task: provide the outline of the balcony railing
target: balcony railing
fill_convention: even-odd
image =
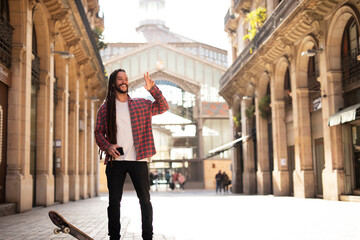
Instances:
[[[86,15],[84,7],[81,0],[75,0],[75,2],[83,23],[84,25],[88,36],[87,36],[90,41],[95,52],[95,55],[99,65],[100,65],[101,68],[103,73],[104,73],[104,68],[99,52],[97,45],[94,38],[93,33]],[[86,37],[85,35],[84,37]]]
[[[360,64],[357,60],[357,57],[360,53],[359,49],[355,48],[347,55],[342,56],[342,83],[344,92],[352,91],[354,89],[360,87]]]
[[[37,54],[33,52],[34,58],[32,61],[31,80],[31,84],[38,89],[39,89],[40,85],[40,59],[37,55]]]
[[[13,29],[7,19],[5,19],[1,14],[0,16],[0,59],[1,63],[7,67],[9,70],[11,67],[11,61],[12,33]]]
[[[298,1],[284,0],[277,7],[273,12],[271,16],[269,17],[261,28],[255,36],[247,45],[240,54],[234,62],[224,74],[220,80],[220,89],[222,89],[232,78],[237,72],[257,50],[272,34],[290,14],[298,5]]]

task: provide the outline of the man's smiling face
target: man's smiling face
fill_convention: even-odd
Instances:
[[[117,75],[115,83],[115,90],[121,93],[127,93],[128,91],[128,78],[126,73],[124,72],[118,72]]]

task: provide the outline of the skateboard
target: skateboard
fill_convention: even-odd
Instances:
[[[54,231],[55,234],[64,233],[69,234],[76,238],[76,239],[83,240],[94,240],[86,234],[72,225],[63,218],[60,214],[55,211],[49,211],[49,217],[51,220],[58,228],[55,228]]]

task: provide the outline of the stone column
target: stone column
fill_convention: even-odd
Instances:
[[[94,185],[95,187],[94,172],[94,140],[95,142],[94,135],[94,106],[93,102],[90,97],[87,101],[89,107],[88,112],[89,110],[87,121],[88,121],[87,126],[87,144],[88,148],[87,167],[88,189],[88,194],[91,198],[95,196],[95,190]]]
[[[198,146],[198,162],[197,167],[198,165],[198,171],[199,175],[197,179],[198,180],[202,181],[203,185],[204,186],[205,186],[205,182],[204,165],[204,156],[206,155],[204,152],[204,145],[203,126],[203,122],[204,122],[202,105],[200,96],[200,92],[196,97],[196,104],[197,108],[194,115],[198,114],[197,115],[197,120],[198,124],[197,126]]]
[[[242,193],[243,191],[243,186],[242,181],[243,183],[242,176],[242,172],[241,159],[240,144],[238,144],[237,147],[232,148],[231,154],[232,162],[232,192],[237,193]],[[229,113],[230,121],[232,124],[233,122],[233,110],[230,109],[230,115]],[[236,129],[234,130],[237,131],[236,127],[232,125],[232,129]],[[234,135],[238,134],[236,132],[232,134]]]
[[[338,125],[330,127],[328,125],[328,118],[339,110],[343,105],[342,92],[341,94],[342,86],[342,75],[341,71],[328,71],[325,75],[321,75],[322,80],[321,84],[327,96],[328,97],[322,99],[323,126],[325,162],[325,168],[322,175],[323,179],[323,198],[329,200],[339,200],[340,195],[345,192],[345,184],[344,163],[341,125]],[[319,60],[322,61],[322,56]]]
[[[296,96],[294,96],[293,103],[294,110],[293,112],[294,116],[295,146],[295,170],[293,175],[294,185],[294,197],[314,197],[315,195],[314,175],[312,155],[312,147],[311,128],[309,106],[309,95],[308,88],[296,88]]]
[[[87,132],[87,101],[83,98],[80,104],[80,123],[79,144],[79,167],[80,189],[80,198],[88,198],[87,183],[87,175],[86,177],[87,169],[87,156],[88,158],[87,150],[88,150],[86,138]]]
[[[69,75],[68,64],[66,61],[64,70],[63,79],[59,78],[58,83],[58,101],[56,110],[55,115],[57,123],[56,124],[55,138],[56,142],[56,162],[55,160],[56,168],[56,174],[55,178],[56,190],[55,197],[56,195],[56,201],[65,202],[69,202],[69,188],[68,165],[68,125],[69,121],[68,116],[69,108],[68,110],[69,96]]]
[[[99,180],[100,182],[100,172],[99,174],[100,165],[99,167],[100,161],[98,151],[98,147],[95,141],[94,131],[96,122],[97,112],[97,111],[100,106],[100,101],[95,101],[93,102],[94,106],[94,111],[93,122],[94,120],[93,130],[91,133],[93,136],[93,142],[94,148],[93,146],[94,162],[94,172],[95,190],[95,194],[97,197],[100,193]],[[102,162],[101,164],[103,164]]]
[[[268,145],[269,147],[268,138],[268,125],[267,120],[262,118],[259,113],[259,111],[256,111],[256,126],[257,132],[256,130],[257,146],[257,160],[258,158],[257,165],[257,190],[258,194],[271,194],[271,175],[269,161],[269,152]],[[256,96],[255,101],[256,110],[258,110],[258,106],[259,100]]]
[[[76,88],[70,94],[70,104],[69,127],[69,162],[68,166],[69,182],[69,199],[73,201],[79,200],[80,196],[80,190],[79,167],[79,82],[80,81],[76,80]]]
[[[40,72],[40,89],[38,90],[37,105],[37,134],[36,142],[37,147],[36,158],[37,163],[36,178],[36,205],[48,206],[54,204],[54,186],[53,163],[53,111],[54,103],[53,99],[54,95],[54,82],[53,73],[54,59],[53,55],[50,55],[50,74],[43,71]]]
[[[251,138],[246,138],[243,142],[243,154],[244,160],[243,167],[244,165],[243,174],[243,192],[246,194],[252,194],[256,193],[256,178],[255,165],[254,150],[254,146],[253,139]],[[250,104],[248,100],[242,100],[241,105],[241,106],[242,118],[242,136],[250,136],[251,134],[250,130],[251,126],[251,121],[253,121],[246,118],[245,110]]]
[[[22,212],[32,209],[33,189],[33,179],[30,173],[30,126],[31,120],[30,116],[31,106],[31,84],[32,34],[32,16],[31,11],[27,7],[25,12],[22,16],[26,18],[25,26],[16,26],[15,30],[17,35],[25,32],[25,42],[20,42],[23,39],[18,39],[19,42],[13,42],[12,49],[12,86],[9,90],[8,112],[7,159],[6,186],[5,201],[17,203],[17,211]],[[21,27],[26,27],[25,31]]]
[[[274,159],[273,182],[273,187],[274,195],[285,196],[289,195],[289,173],[288,169],[287,148],[286,124],[285,121],[285,104],[284,100],[276,100],[272,102],[272,115],[273,129]]]

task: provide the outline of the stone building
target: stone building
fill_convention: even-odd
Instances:
[[[240,124],[233,124],[233,132],[241,136],[234,148],[232,158],[234,191],[249,194],[273,194],[278,196],[315,197],[332,200],[344,200],[359,199],[360,191],[360,91],[359,17],[360,6],[359,1],[325,0],[280,1],[276,0],[232,0],[230,9],[225,18],[225,29],[231,39],[233,62],[220,80],[220,93],[229,105],[232,116],[239,120]],[[250,40],[244,38],[251,25],[246,16],[256,10],[260,10],[265,7],[267,15],[266,21],[256,29],[256,36]]]
[[[166,25],[162,13],[165,9],[165,0],[139,0],[139,7],[145,17],[141,19],[135,35],[129,35],[125,41],[116,43],[108,43],[106,49],[99,51],[108,74],[119,68],[125,69],[129,78],[129,92],[131,97],[151,97],[143,87],[144,81],[143,74],[149,72],[150,76],[154,79],[169,103],[170,110],[162,115],[153,117],[153,130],[157,152],[150,165],[150,171],[156,171],[162,176],[160,180],[164,180],[166,173],[179,172],[185,175],[187,179],[186,188],[215,188],[215,175],[219,169],[230,171],[230,156],[227,151],[207,159],[208,151],[230,141],[228,107],[224,100],[218,93],[218,86],[220,78],[225,72],[227,65],[227,51],[198,42],[170,31]],[[100,182],[103,190],[107,192],[105,176]]]
[[[28,211],[35,206],[48,206],[58,202],[64,203],[73,200],[95,196],[98,191],[98,159],[93,137],[94,117],[97,109],[106,92],[106,80],[102,63],[92,29],[96,27],[103,29],[103,20],[96,15],[99,10],[98,0],[76,0],[72,1],[42,0],[0,0],[0,10],[2,31],[0,45],[0,204],[14,206],[16,212]]]

